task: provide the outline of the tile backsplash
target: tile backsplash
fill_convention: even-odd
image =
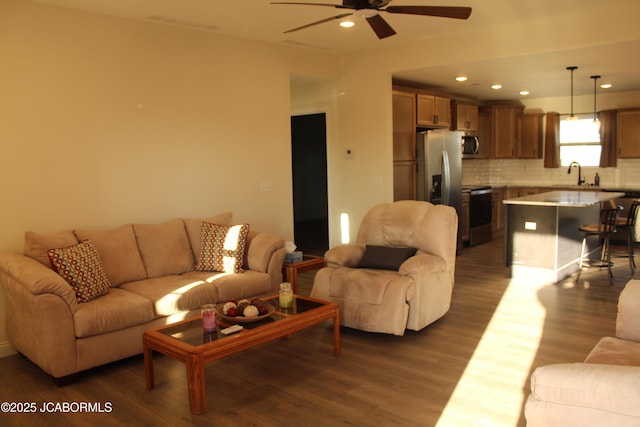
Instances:
[[[543,168],[543,159],[476,159],[468,160],[464,159],[463,164],[463,175],[462,179],[463,185],[519,185],[532,186],[573,185],[577,184],[577,168],[573,169],[569,175],[567,172],[568,168],[564,166],[559,168]],[[583,178],[589,185],[594,182],[595,173],[600,174],[600,187],[635,187],[640,188],[640,159],[618,159],[618,166],[614,168],[582,167]]]

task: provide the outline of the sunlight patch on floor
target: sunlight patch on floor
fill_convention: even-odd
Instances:
[[[537,296],[538,290],[545,285],[534,281],[512,280],[506,290],[474,353],[456,387],[437,424],[438,427],[463,426],[470,426],[512,427],[517,426],[521,415],[523,403],[529,393],[525,388],[544,328],[545,310]]]

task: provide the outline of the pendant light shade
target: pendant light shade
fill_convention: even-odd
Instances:
[[[576,120],[577,118],[574,114],[574,107],[573,109],[574,94],[573,77],[574,71],[579,67],[575,66],[570,66],[565,69],[570,70],[571,74],[571,112],[570,116],[567,120]]]
[[[597,117],[596,99],[596,95],[597,81],[601,76],[597,75],[592,75],[594,76],[589,76],[593,79],[594,83],[594,95],[593,122],[596,124],[600,123]]]

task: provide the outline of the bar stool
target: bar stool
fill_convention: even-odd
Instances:
[[[608,208],[600,210],[600,220],[598,224],[589,224],[583,225],[578,229],[584,233],[579,264],[579,271],[581,271],[583,266],[583,261],[585,254],[586,242],[589,237],[596,236],[600,238],[603,242],[600,264],[591,266],[608,267],[609,280],[610,284],[613,284],[612,280],[613,278],[610,247],[610,236],[616,232],[617,222],[617,217],[619,213],[623,208],[621,205],[614,208]]]
[[[616,222],[617,229],[625,230],[627,237],[627,246],[628,252],[624,255],[629,257],[629,264],[632,276],[635,272],[636,265],[635,262],[635,253],[634,249],[636,241],[636,237],[635,230],[637,217],[640,206],[640,200],[635,200],[629,208],[629,212],[626,218],[622,217],[617,218],[617,224]]]

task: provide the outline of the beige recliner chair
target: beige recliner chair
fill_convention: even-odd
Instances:
[[[400,335],[404,334],[405,329],[420,330],[441,317],[449,310],[454,282],[458,218],[454,208],[442,205],[433,205],[427,202],[406,200],[375,206],[365,216],[359,229],[355,244],[343,245],[329,249],[325,254],[327,266],[316,273],[311,297],[332,301],[339,305],[342,325],[360,330]]]

